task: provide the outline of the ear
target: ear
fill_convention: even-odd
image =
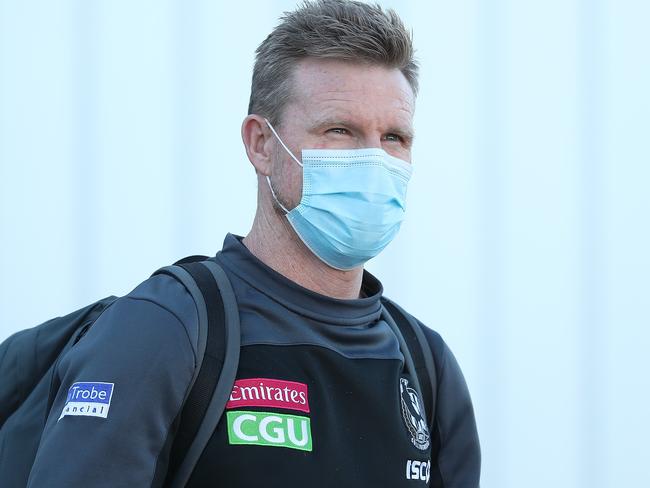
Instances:
[[[258,174],[265,176],[271,176],[271,164],[272,138],[273,136],[266,123],[265,119],[259,115],[251,114],[246,117],[242,123],[241,132],[242,139],[249,159]]]

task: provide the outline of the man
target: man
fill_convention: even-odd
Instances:
[[[227,408],[186,485],[190,487],[413,486],[478,487],[480,455],[471,402],[460,369],[439,335],[422,326],[435,360],[438,387],[434,432],[418,422],[421,405],[396,337],[381,316],[381,283],[362,268],[366,261],[380,252],[396,234],[404,215],[404,201],[410,169],[417,76],[410,36],[395,13],[357,2],[324,0],[305,4],[288,14],[257,50],[249,112],[242,125],[242,139],[259,181],[258,206],[252,229],[244,239],[228,234],[222,251],[213,258],[225,269],[237,297],[242,331],[242,346],[237,378]],[[154,276],[113,304],[57,367],[61,385],[46,426],[30,478],[30,487],[161,486],[165,480],[174,428],[195,369],[197,311],[185,287],[168,276]],[[106,395],[108,383],[112,395],[106,416],[85,416],[65,409],[74,395]]]

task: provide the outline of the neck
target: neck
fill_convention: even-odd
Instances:
[[[331,268],[314,255],[297,236],[284,215],[279,214],[275,209],[263,205],[259,205],[251,230],[243,241],[244,245],[262,262],[292,281],[303,287],[320,294],[334,298],[343,299],[359,299],[362,280],[363,266],[347,271],[343,271]]]

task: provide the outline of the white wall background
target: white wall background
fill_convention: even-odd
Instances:
[[[409,217],[397,241],[368,267],[383,279],[387,292],[446,338],[463,367],[475,404],[484,453],[483,488],[650,487],[647,358],[650,345],[649,252],[650,108],[650,3],[640,0],[516,0],[396,1],[382,3],[396,8],[413,28],[422,68],[414,162],[416,171],[409,193]],[[126,293],[158,267],[190,253],[216,253],[226,232],[245,234],[252,220],[256,194],[254,173],[242,149],[238,128],[246,111],[254,49],[293,1],[66,1],[0,0],[0,338],[108,295]]]

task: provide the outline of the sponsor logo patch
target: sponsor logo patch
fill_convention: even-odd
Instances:
[[[307,417],[266,412],[246,411],[227,411],[227,422],[229,443],[237,445],[255,445],[281,447],[306,451],[312,451],[312,443],[310,419]]]
[[[107,418],[114,388],[114,383],[96,382],[77,382],[72,385],[68,392],[66,403],[58,420],[66,416],[87,416]]]
[[[406,480],[418,480],[426,482],[428,485],[430,477],[431,464],[430,460],[425,461],[411,460],[407,460],[406,467]]]
[[[306,384],[302,383],[282,380],[263,378],[252,378],[248,379],[242,379],[235,381],[229,400],[226,406],[227,409],[233,409],[243,407],[267,407],[294,410],[305,412],[310,412],[308,397],[308,389]]]
[[[430,437],[426,421],[424,417],[424,412],[423,405],[416,390],[409,386],[408,378],[400,378],[400,393],[402,416],[405,424],[411,436],[411,441],[416,448],[425,451],[430,445]]]

